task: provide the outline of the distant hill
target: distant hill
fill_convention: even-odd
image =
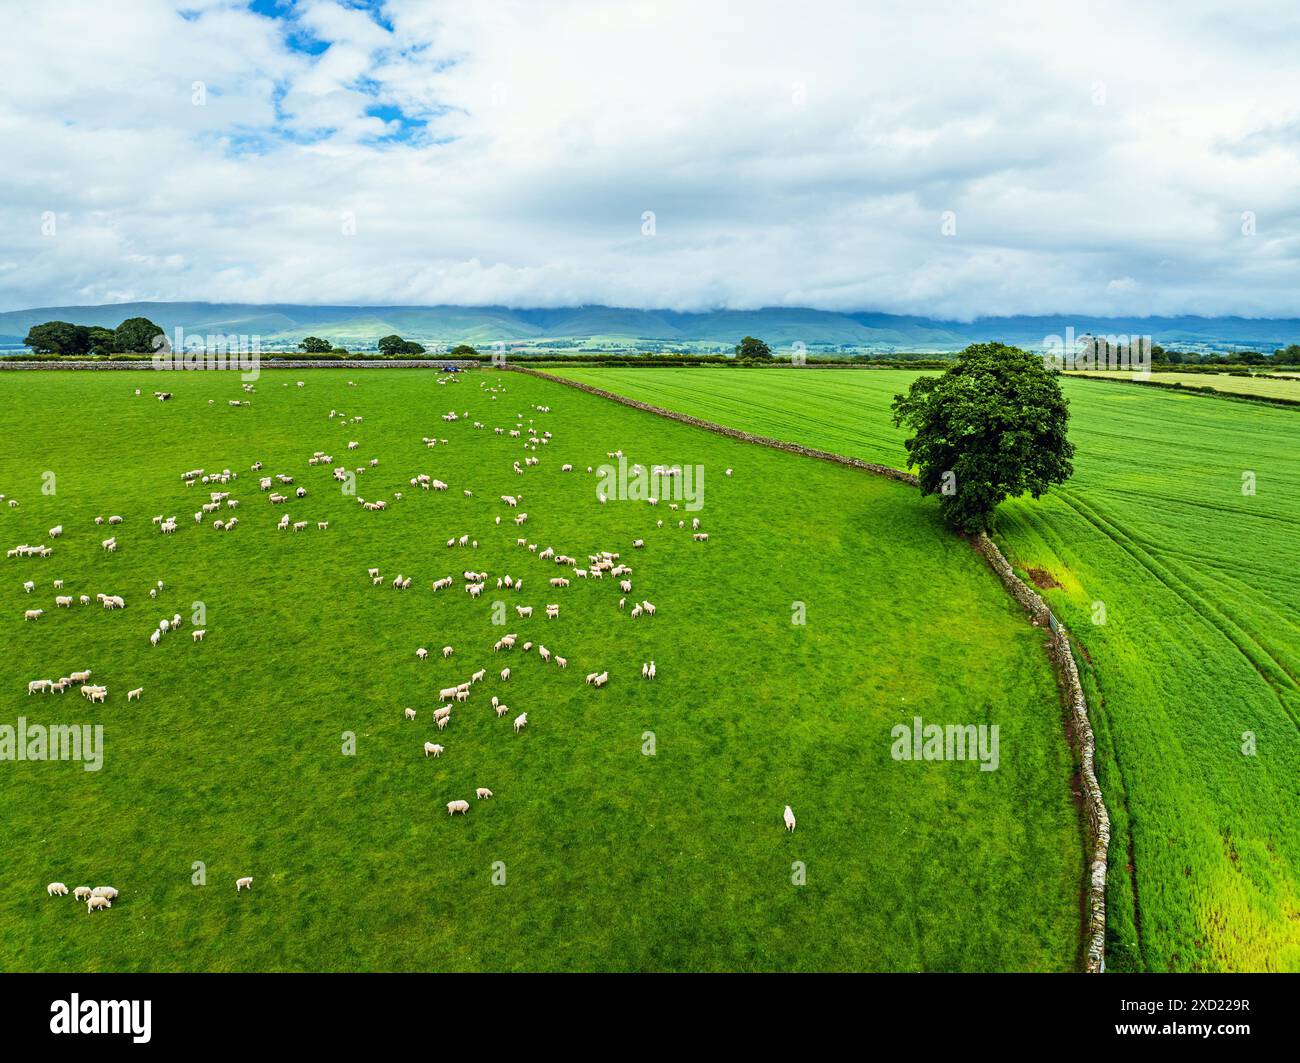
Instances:
[[[962,322],[869,312],[840,313],[802,308],[771,308],[690,313],[597,306],[517,310],[498,306],[315,306],[296,304],[255,304],[141,302],[104,305],[48,307],[0,313],[0,346],[19,346],[32,325],[54,319],[113,328],[127,317],[146,316],[172,333],[178,326],[193,334],[231,333],[259,337],[266,347],[291,346],[311,334],[350,348],[364,349],[391,332],[423,343],[468,343],[485,348],[499,342],[514,346],[589,349],[728,350],[745,334],[758,336],[778,350],[802,343],[809,349],[928,352],[957,350],[975,341],[997,340],[1033,348],[1072,327],[1077,335],[1148,335],[1165,347],[1205,350],[1275,349],[1300,340],[1300,319],[1259,319],[1235,317],[1194,317],[1104,318],[1065,315],[994,317]]]

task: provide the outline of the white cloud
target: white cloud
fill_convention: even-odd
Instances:
[[[6,91],[1,95],[0,308],[131,298],[368,303],[610,304],[685,309],[782,304],[962,317],[1017,312],[1292,314],[1300,270],[1300,116],[1293,101],[1300,16],[1279,2],[1221,12],[1207,2],[1159,12],[1107,0],[1085,6],[826,4],[711,5],[674,0],[618,5],[507,2],[483,4],[388,0],[380,17],[335,0],[299,0],[289,20],[260,17],[233,0],[65,0],[3,7]],[[408,142],[392,108],[428,124]],[[656,214],[655,236],[641,235],[645,210]],[[956,235],[940,232],[944,211],[955,213]],[[1256,216],[1256,235],[1242,234],[1245,211]],[[54,212],[56,235],[42,235],[45,212]],[[193,105],[194,82],[205,84],[206,105]]]

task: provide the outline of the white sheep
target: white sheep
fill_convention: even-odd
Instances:
[[[485,799],[493,797],[493,792],[489,789],[485,787],[480,787],[476,789],[476,799]]]
[[[527,725],[527,713],[525,712],[517,716],[513,722],[513,726],[515,733],[519,733]]]
[[[409,720],[414,720],[416,717],[416,710],[410,707],[404,708],[404,717]]]
[[[111,903],[109,899],[102,896],[96,896],[92,895],[87,901],[87,908],[88,914],[96,910],[111,908]]]
[[[795,831],[796,820],[791,808],[788,804],[784,810],[783,816],[786,829],[789,833]]]
[[[66,896],[69,891],[67,886],[60,882],[52,882],[47,885],[47,894],[50,896]]]
[[[236,887],[237,893],[244,889],[250,889],[254,878],[251,876],[244,876],[236,880]]]
[[[427,741],[424,745],[424,753],[426,757],[431,756],[438,757],[444,752],[444,747],[440,745]]]
[[[127,691],[127,697],[128,702],[139,699],[143,691],[142,687]]]
[[[453,816],[458,812],[463,815],[467,813],[470,807],[468,802],[464,800],[454,800],[447,804],[449,816]]]

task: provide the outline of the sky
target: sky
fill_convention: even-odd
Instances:
[[[685,310],[787,306],[879,311],[955,319],[1012,314],[1297,316],[1300,305],[1300,5],[1281,3],[945,3],[677,0],[614,3],[402,0],[2,0],[0,21],[0,309],[140,300],[548,306],[595,304]]]

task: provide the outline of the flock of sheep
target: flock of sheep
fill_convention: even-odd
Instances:
[[[558,592],[571,587],[571,578],[596,583],[608,575],[618,588],[617,609],[626,611],[633,588],[633,568],[622,562],[618,551],[601,550],[588,554],[585,566],[575,557],[521,536],[515,544],[538,562],[550,562],[566,574],[549,577],[548,586]],[[208,498],[193,515],[196,526],[220,510],[233,511],[242,503],[223,487],[237,483],[239,474],[227,468],[214,473],[198,467],[180,474],[185,488],[209,487]],[[512,473],[522,477],[542,462],[538,451],[554,439],[551,431],[540,431],[519,412],[513,427],[492,429],[493,434],[519,440],[528,453],[523,463],[512,461]],[[466,681],[438,690],[440,705],[431,713],[440,733],[450,725],[453,705],[467,701],[472,688],[487,677],[487,669],[479,668]],[[108,688],[90,684],[89,668],[56,680],[38,679],[28,682],[27,693],[61,693],[74,684],[93,702],[105,701]],[[290,498],[280,490],[292,488],[297,500],[308,497],[307,487],[297,486],[289,473],[263,474],[260,460],[249,467],[272,508],[286,504]],[[318,449],[307,460],[308,467],[327,466],[335,481],[350,482],[379,465],[378,457],[354,468],[335,464],[332,454]],[[118,892],[110,887],[76,887],[75,897],[88,900],[88,911],[110,906]],[[462,574],[464,589],[471,598],[480,598],[490,578],[488,572],[466,569]],[[499,496],[516,528],[528,523],[528,513],[519,509],[523,497],[519,491]],[[180,614],[162,618],[148,637],[152,646],[183,626]],[[409,485],[419,491],[449,491],[449,484],[425,472],[409,478]],[[53,547],[22,544],[7,551],[7,558],[51,557]],[[560,670],[567,668],[568,658],[537,642],[537,659]],[[496,589],[521,594],[525,580],[508,572],[496,576]],[[633,600],[628,615],[634,619],[656,616],[657,608],[649,599]],[[464,531],[447,539],[447,548],[478,548],[479,540],[473,532]],[[179,527],[176,517],[157,514],[152,521],[162,535],[173,535]],[[584,684],[601,689],[611,680],[609,668],[586,672]],[[276,529],[302,532],[310,526],[307,520],[292,521],[287,511],[278,518]],[[121,595],[100,593],[95,597],[107,611],[126,608]],[[513,632],[498,639],[492,647],[494,653],[514,651],[519,635]],[[468,813],[470,802],[458,798],[447,802],[448,816]],[[387,499],[356,500],[366,511],[381,512],[389,507]],[[480,387],[492,402],[504,393],[506,386],[482,381]],[[212,519],[212,528],[231,532],[240,522],[233,514],[226,519]],[[430,582],[434,594],[455,585],[455,578],[448,574]],[[655,660],[641,662],[641,678],[652,682],[658,674]],[[532,620],[535,605],[516,602],[514,611],[520,620]],[[362,418],[331,410],[328,417],[345,425],[361,423]],[[438,758],[446,751],[443,745],[425,740],[423,755]],[[512,710],[493,695],[490,706],[498,719],[509,715]],[[527,711],[513,716],[513,733],[520,734],[529,723]],[[409,589],[413,578],[399,573],[389,584],[395,589]],[[693,541],[708,542],[698,517],[691,521]],[[543,602],[546,620],[559,618],[560,602]],[[466,421],[470,415],[452,410],[441,416],[447,424]],[[70,595],[55,595],[55,608],[71,608],[75,599]],[[388,582],[374,566],[366,574],[375,587]],[[680,467],[655,466],[654,473],[666,477],[680,474]],[[429,448],[449,444],[449,439],[427,436],[421,440]],[[122,525],[122,516],[95,517],[95,524]],[[47,887],[49,895],[65,895],[68,887],[55,881]],[[782,816],[788,831],[794,831],[794,815],[787,805]],[[104,552],[118,550],[116,535],[100,542]],[[65,528],[60,524],[48,530],[50,540],[62,538]],[[39,620],[44,609],[26,609],[24,620]],[[491,788],[476,787],[476,800],[493,797]],[[499,682],[507,683],[512,673],[508,665],[499,671]],[[251,887],[251,877],[237,879],[237,892]],[[201,641],[207,632],[197,627],[191,630],[192,641]],[[418,712],[409,706],[403,710],[404,719],[414,721]],[[629,544],[634,551],[645,548],[644,538],[635,538]],[[423,646],[414,651],[420,660],[426,660],[430,652]],[[161,580],[148,592],[155,599],[164,586]],[[444,661],[454,654],[450,644],[440,649]],[[128,701],[141,697],[143,688],[129,690]],[[520,652],[529,654],[535,642],[523,641]],[[34,580],[23,582],[24,593],[34,592]],[[458,383],[454,377],[439,377],[438,384]],[[330,522],[318,519],[316,529],[326,531]],[[486,430],[487,424],[473,420],[473,430]],[[550,406],[535,405],[536,413],[550,413]],[[351,439],[346,448],[355,452],[361,443]],[[574,465],[565,463],[560,471],[571,474]],[[80,605],[90,604],[89,595],[81,594]],[[623,458],[622,451],[613,451],[606,457]],[[644,472],[644,466],[633,465],[632,473]],[[605,504],[608,498],[597,492],[598,503]],[[63,589],[63,580],[54,580],[55,589]],[[403,499],[400,491],[393,494],[394,502]],[[496,515],[494,523],[501,526],[503,515]]]

